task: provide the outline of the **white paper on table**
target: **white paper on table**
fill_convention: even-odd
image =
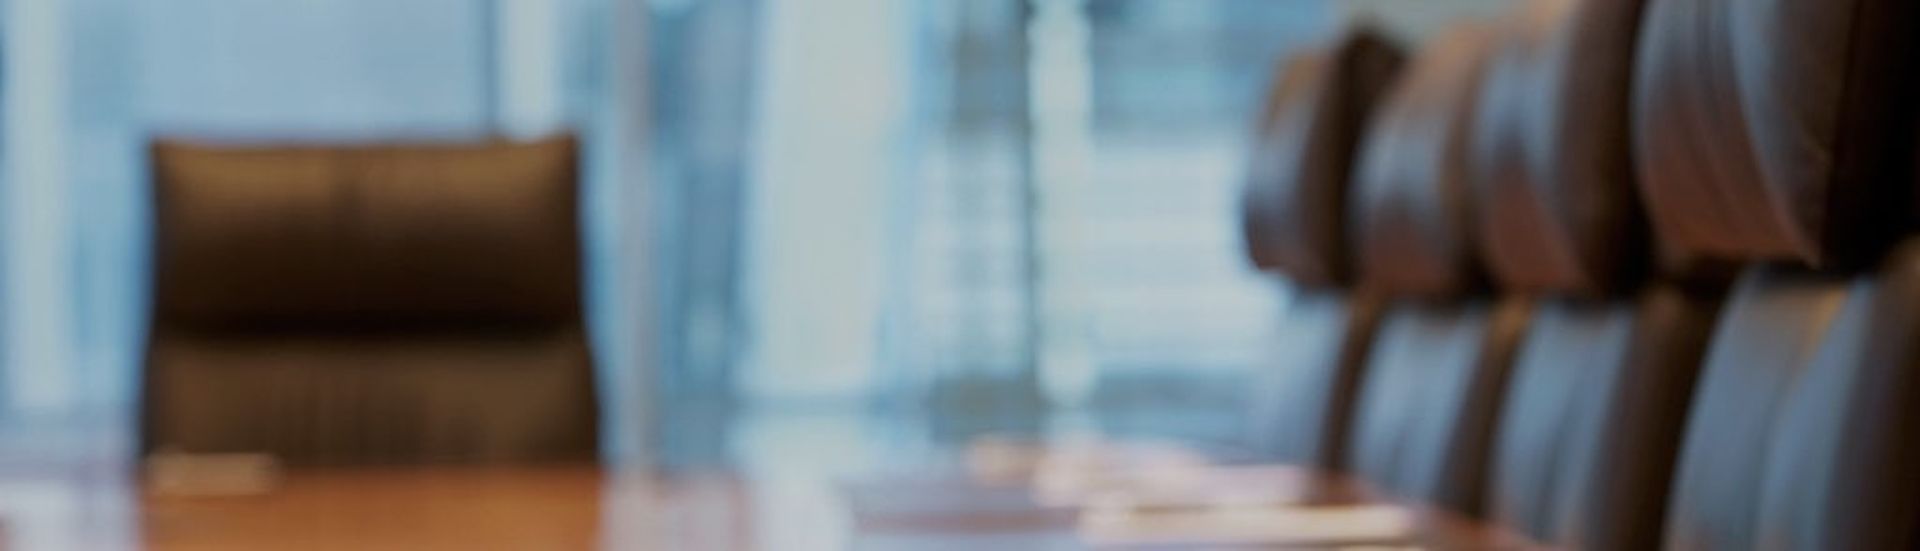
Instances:
[[[1077,533],[1089,545],[1103,546],[1206,545],[1308,545],[1375,544],[1405,542],[1414,535],[1415,515],[1406,507],[1394,505],[1355,505],[1318,507],[1226,507],[1197,509],[1144,511],[1126,508],[1092,508],[1082,514]]]
[[[1313,479],[1310,473],[1291,466],[1265,466],[1173,465],[1086,475],[1067,481],[1038,480],[1035,489],[1035,502],[1062,507],[1124,507],[1133,509],[1297,505],[1306,499]]]
[[[1042,485],[1075,486],[1086,477],[1102,477],[1107,473],[1166,467],[1198,467],[1212,464],[1205,454],[1190,447],[1168,442],[1146,441],[1113,441],[1091,437],[1078,437],[1042,442],[1029,442],[1000,438],[980,438],[970,444],[967,450],[967,466],[976,479],[992,482],[1017,481]]]

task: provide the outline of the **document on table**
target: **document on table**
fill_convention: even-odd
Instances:
[[[1360,545],[1405,543],[1414,536],[1416,521],[1414,512],[1406,507],[1394,505],[1353,505],[1349,506],[1304,507],[1273,506],[1197,508],[1177,510],[1142,510],[1127,508],[1095,508],[1082,513],[1077,533],[1085,543],[1096,546],[1247,545]]]

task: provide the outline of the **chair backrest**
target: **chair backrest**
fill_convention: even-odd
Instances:
[[[1345,451],[1358,382],[1378,314],[1378,300],[1351,292],[1345,216],[1352,160],[1377,98],[1399,70],[1402,55],[1398,46],[1370,26],[1350,27],[1327,47],[1312,49],[1285,60],[1273,82],[1250,160],[1242,207],[1248,256],[1257,267],[1280,274],[1295,290],[1275,334],[1274,355],[1262,368],[1250,438],[1269,459],[1336,470],[1346,468]]]
[[[1574,549],[1647,549],[1660,543],[1669,482],[1698,369],[1721,299],[1717,286],[1679,286],[1652,265],[1635,188],[1627,122],[1632,58],[1641,15],[1641,0],[1553,0],[1523,3],[1509,19],[1480,98],[1471,166],[1478,207],[1478,244],[1500,288],[1537,293],[1540,298],[1514,364],[1494,441],[1489,490],[1489,518],[1538,542]]]
[[[1633,121],[1642,192],[1661,240],[1676,250],[1743,259],[1781,259],[1821,268],[1871,265],[1910,221],[1912,190],[1903,175],[1912,171],[1905,135],[1912,132],[1915,90],[1910,62],[1914,45],[1911,2],[1897,0],[1648,0],[1636,63]]]
[[[1672,249],[1753,262],[1725,308],[1701,373],[1669,501],[1665,542],[1672,549],[1907,549],[1919,543],[1920,479],[1911,474],[1920,442],[1913,427],[1920,396],[1916,275],[1920,244],[1903,245],[1889,256],[1882,253],[1912,225],[1915,114],[1920,68],[1913,53],[1920,36],[1920,5],[1889,0],[1648,0],[1636,77],[1634,132],[1640,163],[1640,186],[1662,244]]]
[[[1383,318],[1370,354],[1350,450],[1355,471],[1380,490],[1393,497],[1450,509],[1468,515],[1482,514],[1491,444],[1514,352],[1528,329],[1531,305],[1525,299],[1509,298],[1495,302],[1483,299],[1441,303],[1403,303],[1392,306]]]
[[[1261,367],[1254,390],[1250,440],[1265,460],[1337,471],[1349,469],[1348,442],[1353,429],[1354,409],[1382,306],[1378,300],[1338,290],[1296,289],[1275,327],[1272,356]]]
[[[221,147],[162,141],[153,147],[156,218],[154,314],[158,324],[214,330],[247,330],[291,326],[319,329],[409,325],[439,326],[452,324],[550,326],[578,323],[580,315],[580,249],[578,237],[575,149],[570,138],[534,143],[473,146]]]
[[[1382,95],[1400,71],[1404,56],[1400,47],[1372,27],[1359,24],[1325,48],[1314,48],[1285,59],[1272,84],[1251,153],[1242,203],[1242,221],[1248,254],[1257,267],[1283,273],[1296,285],[1341,286],[1350,282],[1346,217],[1348,192],[1358,145]]]
[[[1497,283],[1506,290],[1597,296],[1639,284],[1645,263],[1647,230],[1635,192],[1628,126],[1631,68],[1641,12],[1641,0],[1546,0],[1525,2],[1503,24],[1503,35],[1489,64],[1487,81],[1478,100],[1469,170],[1476,197],[1479,246]]]
[[[143,450],[271,453],[293,464],[336,464],[590,459],[595,455],[597,417],[591,360],[582,320],[576,147],[570,137],[530,143],[233,147],[162,141],[152,147],[156,226],[152,319],[145,379]]]
[[[1517,297],[1498,299],[1484,294],[1483,271],[1473,245],[1473,209],[1467,169],[1470,128],[1485,62],[1494,34],[1485,26],[1459,26],[1431,41],[1416,55],[1369,130],[1349,217],[1362,287],[1390,298],[1367,361],[1351,450],[1355,471],[1389,494],[1473,514],[1481,512],[1488,450],[1513,351],[1527,327],[1528,301]]]

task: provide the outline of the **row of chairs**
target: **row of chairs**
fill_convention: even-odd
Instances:
[[[1488,520],[1544,544],[1583,549],[1893,549],[1920,544],[1920,240],[1914,201],[1920,7],[1898,0],[1555,0],[1530,2],[1498,20],[1459,24],[1410,53],[1367,23],[1285,62],[1272,86],[1242,203],[1247,252],[1256,266],[1284,277],[1294,289],[1261,397],[1262,443],[1273,459],[1356,475],[1389,495]]]

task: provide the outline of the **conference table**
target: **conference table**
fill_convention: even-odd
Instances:
[[[1229,538],[1249,526],[1272,532],[1273,522],[1245,505],[1247,496],[1292,495],[1304,517],[1285,510],[1281,520],[1314,532],[1325,519],[1389,515],[1409,525],[1395,538],[1347,541],[1368,548],[1495,549],[1533,547],[1525,540],[1470,519],[1377,500],[1350,479],[1287,467],[1215,464],[1191,456],[1106,447],[1037,457],[1078,456],[1042,470],[1026,463],[990,471],[946,466],[914,466],[831,476],[740,468],[674,469],[580,465],[474,467],[247,469],[239,476],[199,476],[195,484],[172,484],[155,470],[155,461],[135,462],[124,451],[124,438],[110,434],[78,443],[58,441],[64,431],[0,440],[0,550],[257,550],[610,549],[614,550],[853,549],[895,550],[1028,549],[1344,548],[1340,545],[1282,545]],[[1115,488],[1139,501],[1132,512],[1111,506]],[[1170,472],[1178,477],[1136,475]]]
[[[1094,546],[1086,532],[1087,515],[1038,504],[1022,511],[1017,488],[933,475],[912,484],[899,479],[876,481],[895,490],[892,503],[910,508],[914,499],[945,501],[945,508],[908,522],[849,510],[849,492],[859,481],[762,481],[724,473],[667,473],[574,466],[503,468],[433,468],[288,471],[264,489],[226,495],[170,495],[144,487],[129,470],[109,465],[64,465],[28,475],[14,468],[0,477],[0,550],[129,549],[184,550],[325,549],[601,549],[672,550],[737,549],[1076,549]],[[1512,536],[1466,519],[1416,510],[1417,529],[1406,538],[1351,542],[1377,548],[1482,549],[1529,547]],[[1283,546],[1221,540],[1169,541],[1098,545],[1102,547],[1164,549]],[[984,507],[968,511],[969,498]],[[1313,549],[1345,546],[1294,545]]]
[[[748,487],[735,477],[697,474],[671,476],[576,466],[497,468],[466,467],[296,470],[279,474],[267,487],[198,495],[155,491],[128,468],[82,465],[0,474],[0,550],[139,549],[289,549],[755,549],[753,509]]]

